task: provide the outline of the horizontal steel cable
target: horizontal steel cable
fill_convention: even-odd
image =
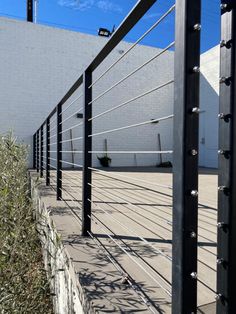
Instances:
[[[83,93],[82,93],[74,100],[64,109],[62,111],[60,114],[61,115],[62,114],[69,108],[78,100],[83,96]],[[81,109],[83,109],[82,107]]]
[[[60,187],[62,188],[58,188],[63,192],[64,191],[66,193],[71,197],[72,197],[73,200],[70,200],[75,202],[78,203],[82,203],[80,201],[75,198],[72,194],[65,189],[66,188]],[[81,207],[80,209],[82,210]]]
[[[113,154],[171,154],[174,152],[171,150],[169,151],[89,151],[90,154],[106,154],[104,153]]]
[[[58,188],[63,192],[64,191],[65,192],[73,198],[74,198],[74,201],[72,200],[70,201],[76,202],[76,203],[80,201],[75,200],[77,199],[75,198],[74,197],[74,196],[70,194],[67,190],[62,187],[63,188]],[[53,180],[51,176],[50,179],[51,180],[57,185],[57,183],[54,179]],[[60,199],[65,201],[62,197]],[[79,209],[78,205],[77,206]],[[80,209],[81,211],[81,208]]]
[[[121,60],[140,42],[154,29],[161,23],[163,19],[164,19],[175,9],[175,5],[173,5],[164,15],[149,28],[127,51],[125,51],[123,55],[111,65],[108,68],[108,69],[103,72],[89,87],[90,88],[93,86],[107,73]]]
[[[104,193],[110,194],[115,196],[116,197],[121,199],[121,197],[114,194],[115,193],[109,192],[109,193],[104,191],[103,189],[101,193],[101,194]],[[216,254],[201,246],[201,249],[215,256],[216,256]],[[200,237],[206,240],[211,242],[210,240],[202,235],[199,234],[199,238]],[[158,224],[158,225],[163,228],[169,231],[170,232],[172,231],[168,229],[163,227],[163,226]],[[147,219],[146,217],[139,213],[138,215],[142,216],[143,218]],[[110,182],[109,184],[114,186],[115,188],[116,186]],[[156,222],[151,220],[152,222],[157,224],[157,223]],[[130,196],[130,191],[129,193],[129,198]],[[215,243],[213,240],[212,243]],[[131,203],[130,203],[131,205],[133,204]],[[137,206],[136,206],[137,208],[139,207]],[[125,201],[127,202],[126,199]],[[157,216],[159,216],[158,214]],[[149,218],[148,220],[150,220]],[[136,211],[135,212],[136,214]]]
[[[117,174],[118,173],[114,174],[113,172],[113,175],[115,175],[119,177],[127,178],[129,179],[138,181],[153,185],[160,187],[171,189],[172,189],[172,187],[168,185],[164,185],[149,181],[143,180],[144,179],[139,179],[132,177],[131,177],[124,175],[119,174],[121,173]],[[106,175],[110,172],[106,171],[91,167],[87,167],[91,170],[96,171],[96,172],[101,174],[102,175],[110,178],[115,180],[117,178],[113,177]],[[132,184],[132,182],[127,182],[128,184]],[[158,192],[157,190],[156,192]]]
[[[119,220],[113,217],[113,216],[103,209],[99,207],[100,211],[101,210],[110,216],[114,220],[122,226],[122,228],[128,231],[130,231],[141,240],[157,252],[157,254],[159,254],[164,257],[171,261],[172,261],[172,258],[158,249],[149,242],[144,238],[138,235],[138,233],[137,233],[129,227],[124,226]],[[99,188],[91,184],[88,184],[92,187],[98,190],[98,189],[103,191],[102,188]],[[94,202],[88,199],[90,202],[94,204]],[[131,204],[129,203],[125,203],[129,205]],[[96,203],[95,205],[97,206]]]
[[[80,109],[78,110],[69,116],[65,119],[63,120],[59,123],[61,125],[62,124],[74,116],[76,116],[76,115],[79,111],[80,110],[82,109]]]
[[[213,295],[216,295],[216,291],[213,289],[203,281],[197,277],[197,281],[200,283],[212,292],[215,294]]]
[[[141,192],[140,190],[138,195],[133,191],[129,191],[128,195],[127,195],[130,199],[130,197],[134,199],[135,200],[136,198],[134,197],[138,196],[138,198],[140,193],[140,199],[145,199],[149,200],[149,198],[145,195],[146,196],[142,195],[141,194],[142,190]],[[199,228],[213,234],[215,237],[216,233],[215,232],[210,230],[211,229],[207,229],[199,225]],[[211,243],[215,243],[215,241],[208,239]],[[160,216],[156,214],[149,210],[152,214],[157,215],[158,217]],[[163,211],[166,215],[166,212],[158,208],[159,211]],[[198,220],[202,222],[206,222],[204,221],[199,218]],[[172,223],[173,222],[169,221],[169,224],[172,225]],[[132,193],[136,195],[132,197]],[[200,233],[199,235],[201,236]],[[124,191],[123,192],[124,194]],[[210,226],[210,223],[209,224]]]
[[[90,154],[100,154],[104,153],[113,154],[171,154],[174,152],[170,150],[168,151],[89,151]],[[75,150],[73,151],[59,151],[62,153],[74,153],[83,154],[83,151],[79,151]],[[55,153],[58,151],[50,151],[49,152]]]
[[[48,165],[56,170],[58,169],[50,164],[48,164]]]
[[[156,313],[150,306],[144,296],[138,294],[142,293],[142,291],[141,289],[138,293],[136,288],[140,289],[137,284],[135,288],[134,285],[131,281],[131,279],[129,275],[124,271],[121,272],[121,273],[124,278],[126,278],[126,279],[131,287],[137,294],[142,300],[147,307],[154,313]],[[68,203],[65,199],[61,197],[60,199],[66,203],[69,208],[72,212],[76,219],[79,219],[79,223],[81,224],[81,218],[76,212]],[[116,269],[120,271],[120,269],[122,270],[121,266],[119,264],[111,254],[109,253],[110,254],[110,258],[109,259],[115,267]],[[91,238],[94,240],[96,239],[96,241],[94,242],[98,243],[99,242],[101,247],[107,252],[108,252],[104,245],[102,245],[99,239],[95,238],[92,234],[93,233],[88,232]],[[77,202],[79,201],[69,200],[77,205],[75,206],[77,207],[81,210],[82,209],[78,207]],[[56,183],[52,178],[52,180],[56,185]],[[64,192],[68,193],[67,191]],[[54,187],[52,186],[51,186],[52,188]]]
[[[63,153],[78,153],[82,154],[83,152],[84,151],[79,151],[76,150],[72,151],[60,151]]]
[[[50,132],[58,127],[57,126],[56,124],[53,128],[50,128]]]
[[[68,162],[61,160],[60,161],[60,162],[71,165],[77,166],[81,168],[83,168],[83,165],[81,165],[74,163]]]
[[[129,129],[135,127],[137,127],[149,124],[156,122],[159,122],[167,120],[174,117],[174,115],[173,114],[161,118],[150,120],[135,124],[118,128],[97,133],[91,134],[90,133],[89,137],[93,137],[96,136],[110,133],[123,130]]]
[[[71,142],[76,140],[80,140],[84,138],[82,137],[76,137],[78,138],[73,138],[68,140],[64,140],[59,143],[62,143]]]
[[[121,250],[137,265],[154,281],[157,285],[171,297],[172,296],[170,291],[164,287],[163,286],[157,279],[153,276],[138,262],[136,260],[131,254],[116,241],[112,236],[107,233],[106,232],[103,227],[101,227],[101,222],[93,213],[92,217],[90,215],[86,215],[92,220],[90,221],[94,221],[95,224],[99,226],[99,227]],[[98,222],[99,220],[100,224],[98,223],[93,219],[93,216]],[[103,224],[105,227],[105,228],[107,227]]]
[[[91,121],[100,117],[115,110],[124,106],[128,104],[145,96],[150,94],[151,93],[171,84],[175,81],[173,80],[171,80],[169,81],[143,93],[137,96],[122,103],[103,112],[94,116],[88,120]]]
[[[144,191],[139,191],[139,192],[138,196],[134,191],[129,191],[129,198],[130,196],[132,197],[131,193],[132,195],[132,193],[141,198],[141,199],[145,199],[149,200],[149,197],[148,199],[147,195],[143,194],[145,193]],[[202,220],[201,218],[197,219],[201,222],[206,223],[212,226],[214,226],[216,225],[208,221]],[[162,211],[165,213],[167,212],[160,209],[158,210],[161,211]],[[164,202],[169,205],[169,202],[166,202],[166,199]],[[214,233],[213,231],[206,230],[209,232]],[[205,216],[202,213],[201,216],[203,215],[204,217],[208,217],[209,216]],[[132,198],[135,199],[135,197]],[[144,193],[142,194],[140,193]],[[156,195],[155,197],[157,197]],[[170,213],[169,214],[170,216]]]
[[[102,242],[91,232],[87,231],[92,240],[104,251],[108,259],[119,272],[123,278],[125,278],[130,286],[138,296],[149,309],[152,313],[156,314],[156,311],[153,309],[152,308],[149,303],[150,303],[149,300],[147,300],[141,289],[137,284],[136,282],[134,285],[134,281],[130,276],[123,268],[120,264],[112,255]]]
[[[52,117],[49,122],[49,126],[54,122],[55,122],[57,118],[56,114],[54,118]]]
[[[154,185],[160,187],[167,188],[165,189],[173,190],[172,186],[168,185],[164,185],[158,184],[154,182],[149,181],[141,179],[138,179],[134,177],[129,177],[122,174],[113,173],[113,175],[115,175],[122,178],[122,177],[127,179],[131,179],[131,180],[143,182],[149,184],[153,186]],[[119,180],[119,179],[106,175],[110,172],[106,171],[91,167],[88,168],[94,171],[95,171],[101,175],[108,177],[115,180]],[[134,183],[128,181],[124,181],[128,184],[135,185]],[[151,190],[154,192],[161,193],[155,190]],[[167,194],[168,197],[172,198],[172,195],[169,195]],[[200,206],[206,206],[203,204],[199,203]],[[200,208],[198,208],[202,210],[204,209]]]
[[[75,129],[73,128],[80,126],[81,124],[82,126],[84,122],[82,122],[80,123],[75,125],[62,131],[63,132],[59,132],[59,134],[62,134],[70,130]]]
[[[47,157],[51,160],[57,161],[57,159],[51,157]]]
[[[57,136],[57,134],[55,134],[51,136],[48,138],[50,139]],[[46,145],[45,144],[45,146],[46,146]]]
[[[77,192],[79,192],[77,191],[82,189],[82,186],[74,187],[73,187],[66,182],[65,183],[66,187],[64,188],[67,192],[67,189],[65,188],[69,187],[72,191],[72,193],[76,190]],[[82,203],[82,200],[77,199],[68,192],[68,194],[69,194],[75,199],[76,199],[77,202]],[[68,181],[70,180],[64,178],[63,179],[59,179],[62,183],[62,185],[65,180]]]
[[[152,266],[145,260],[140,257],[133,249],[132,251],[136,257],[141,259],[145,265],[147,265],[151,270],[157,274],[160,279],[170,288],[171,288],[171,283],[162,275]],[[108,212],[102,209],[98,206],[92,201],[89,198],[88,200],[89,202],[96,207],[106,213],[108,213]],[[113,233],[116,238],[116,234],[108,227],[103,223],[102,223],[107,229],[108,230]],[[125,245],[131,249],[132,249],[125,241],[121,240],[119,240],[125,244],[123,245]],[[109,214],[110,215],[112,219],[117,221],[117,223],[121,225],[121,224],[118,220],[114,219],[114,217],[113,216]],[[128,229],[128,231],[130,230],[123,225],[124,229]]]
[[[80,225],[82,225],[82,219],[76,212],[68,203],[68,201],[61,197],[60,199],[65,202],[67,206],[68,206],[72,213],[75,217],[75,218],[79,220]],[[80,211],[81,209],[78,205],[76,201],[72,200],[69,201],[72,202],[76,204],[76,206]]]
[[[105,196],[104,193],[108,195],[109,195],[109,199],[114,200],[110,195],[114,196],[114,197],[119,199],[125,202],[126,205],[134,206],[138,208],[140,207],[137,204],[134,204],[129,202],[125,199],[119,195],[119,196],[111,192],[108,192],[104,191],[104,188],[100,188],[94,185],[90,184],[88,185],[92,186],[96,191],[96,189],[100,190],[100,193]],[[204,265],[211,269],[211,270],[216,271],[216,270],[211,267],[212,266],[207,265],[202,261],[199,258],[198,261],[199,262]],[[172,261],[172,258],[169,256],[163,253],[162,255],[166,257],[168,256],[169,261]],[[209,251],[203,247],[199,247],[202,249],[213,254],[213,253]],[[163,220],[165,221],[166,220],[162,217],[156,214],[154,214]],[[161,225],[157,224],[161,227],[171,232],[171,230],[165,228]],[[118,209],[111,205],[109,205],[117,211],[120,212]],[[130,197],[130,190],[128,196]],[[99,198],[97,195],[95,197]],[[117,186],[112,185],[115,187]],[[106,203],[105,200],[104,203]],[[143,209],[142,208],[142,207],[139,208]],[[138,215],[140,215],[139,213]],[[200,234],[199,236],[201,236]],[[136,214],[136,211],[135,212]]]
[[[89,104],[90,105],[98,100],[109,92],[116,87],[129,78],[147,65],[159,57],[164,53],[174,46],[175,42],[173,42],[170,44],[160,52],[155,55],[147,61],[140,66],[138,67],[134,70],[118,81],[106,90],[100,94],[87,104]]]
[[[154,221],[144,216],[139,213],[138,215],[142,216],[146,219],[150,220],[151,222],[155,223],[161,227],[171,232],[171,230],[165,228],[161,225],[160,225]],[[210,240],[206,237],[202,235],[199,234],[199,237],[203,238],[205,240],[209,241],[211,243],[215,243],[215,241]],[[122,199],[122,197],[118,196],[111,192],[105,192],[104,190],[100,193],[105,193],[110,194],[118,198]],[[140,207],[137,205],[132,204],[132,203],[126,201],[128,200],[124,199],[128,204],[129,205],[135,206],[138,208]],[[165,221],[167,221],[162,217],[161,217],[157,214],[154,215],[160,218]],[[215,254],[208,250],[204,248],[201,249],[203,249],[210,253],[215,255]],[[171,221],[169,224],[172,225]],[[129,195],[128,195],[129,197],[131,196]],[[111,182],[110,184],[112,184]],[[129,193],[130,195],[130,192]]]

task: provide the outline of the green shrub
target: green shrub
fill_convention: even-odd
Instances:
[[[15,139],[10,134],[4,137],[0,137],[0,314],[42,313],[47,314],[52,313],[52,307],[46,274],[43,267],[40,243],[37,234],[36,225],[33,216],[33,211],[29,193],[29,184],[27,176],[27,147],[17,144]]]

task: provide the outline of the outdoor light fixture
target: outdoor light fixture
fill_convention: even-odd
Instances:
[[[111,32],[108,30],[104,28],[99,28],[98,33],[99,36],[106,37],[110,37],[111,36]]]
[[[109,29],[103,28],[99,28],[98,33],[99,36],[105,37],[109,37],[114,33],[115,29],[115,25],[114,24],[112,31],[107,30]]]

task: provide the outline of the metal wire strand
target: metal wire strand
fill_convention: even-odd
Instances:
[[[120,240],[127,248],[132,249],[132,252],[137,258],[141,259],[144,264],[148,266],[151,270],[157,274],[160,279],[170,288],[171,288],[171,285],[169,281],[163,276],[152,266],[134,250],[131,247],[131,246],[124,241],[122,240]],[[102,209],[95,204],[94,202],[89,199],[87,200],[93,205],[99,209],[100,209],[106,213],[108,213]],[[101,222],[106,228],[108,230],[113,233],[114,237],[115,236],[117,235],[108,227],[103,223]],[[117,219],[116,221],[119,223],[120,223]],[[110,216],[113,218],[113,217],[111,214]],[[127,227],[128,231],[130,230]],[[99,220],[100,222],[100,219]]]
[[[81,125],[83,125],[84,122],[82,122],[80,123],[75,125],[71,127],[66,129],[59,133],[60,134],[62,134],[77,127]]]
[[[113,199],[110,195],[115,196],[113,197],[120,199],[122,202],[123,200],[124,205],[128,205],[137,207],[139,210],[139,206],[136,204],[131,203],[126,201],[126,199],[125,199],[119,195],[119,196],[111,192],[107,192],[103,189],[91,184],[88,184],[93,187],[94,190],[98,189],[103,196],[105,192],[106,195],[108,195],[109,199],[113,200]],[[209,268],[215,272],[215,269],[214,269],[208,265],[207,265],[199,259],[197,261]],[[203,250],[209,253],[210,253],[214,254],[203,247],[199,247]],[[172,258],[167,255],[163,253],[162,254],[162,255],[168,257],[169,261],[172,261]],[[165,221],[166,220],[162,217],[158,215],[153,213],[156,216],[160,218]],[[111,205],[109,205],[117,211],[120,212],[118,209]],[[199,234],[200,237],[202,237],[207,240],[207,238],[205,238]],[[111,183],[110,183],[113,187],[115,185]],[[163,228],[163,226],[159,224],[158,225]],[[130,196],[130,190],[129,192],[129,198]],[[167,230],[171,232],[171,230],[167,229]],[[98,198],[99,198],[97,195],[95,196]],[[136,212],[135,210],[134,208],[134,212]],[[150,230],[152,233],[154,232]],[[133,211],[132,209],[129,210]],[[126,217],[130,218],[129,216]],[[125,214],[123,213],[122,213],[123,215]],[[155,231],[154,234],[156,234]],[[136,222],[138,223],[137,220]],[[153,222],[155,223],[154,220]],[[141,197],[143,197],[142,195]]]
[[[69,181],[70,183],[70,180],[68,179],[61,179],[59,180],[63,183],[64,180],[68,181],[66,182],[65,181],[66,187],[68,186],[72,191],[73,193],[73,189],[74,190],[78,191],[80,187],[81,190],[81,186],[78,186],[78,188],[74,187],[71,186],[68,182]],[[76,199],[74,196],[73,197],[71,193],[70,195],[80,203],[83,201],[81,200]],[[64,189],[67,191],[65,187]],[[69,194],[69,192],[67,193]],[[73,182],[72,183],[73,185]]]
[[[61,150],[61,153],[72,153],[83,154],[83,151],[77,150]],[[49,153],[55,153],[58,151],[54,150],[50,150]]]
[[[95,238],[93,234],[89,232],[88,231],[89,236],[93,239],[95,243],[99,243],[99,245],[107,254],[107,256],[114,266],[128,282],[132,289],[134,289],[134,290],[141,299],[148,307],[153,313],[156,313],[150,306],[148,301],[146,299],[142,294],[143,294],[142,290],[136,284],[135,287],[133,283],[132,282],[132,278],[127,274],[116,260],[110,253],[106,248],[101,242],[99,239]],[[60,199],[66,203],[69,208],[76,219],[77,219],[79,223],[80,225],[82,220],[81,218],[76,212],[68,203],[65,199],[61,197]],[[77,205],[75,206],[78,207],[81,211],[81,209],[77,204],[78,201],[76,200],[69,200]],[[56,185],[56,182],[53,178],[52,180]],[[53,188],[53,187],[51,184],[50,186]],[[68,193],[67,191],[64,192]]]
[[[75,112],[59,123],[60,124],[62,124],[74,116],[81,110],[84,108],[81,108],[79,109]]]
[[[112,236],[107,233],[106,232],[103,227],[101,227],[102,222],[93,214],[92,216],[96,219],[96,221],[89,215],[87,215],[101,230],[119,247],[129,258],[145,272],[160,288],[167,293],[170,298],[172,295],[170,291],[164,287],[163,286],[155,277],[151,274],[137,261],[136,260],[131,254],[116,241]],[[100,223],[100,224],[96,222],[99,221]]]
[[[98,208],[108,215],[121,226],[121,227],[129,232],[131,231],[133,234],[134,235],[138,237],[138,238],[149,246],[153,248],[152,249],[156,251],[156,253],[161,255],[162,256],[166,258],[170,261],[172,261],[172,258],[158,249],[149,242],[144,238],[138,235],[138,233],[137,233],[129,227],[127,227],[123,224],[121,222],[108,212],[100,207],[99,207],[93,202],[89,199],[88,198],[89,202],[93,203],[97,208]],[[92,187],[98,190],[102,190],[102,189],[95,186],[91,184]],[[127,202],[126,204],[128,205],[131,204]],[[95,196],[98,198],[100,197]]]
[[[73,138],[68,140],[64,140],[59,143],[62,143],[71,142],[76,140],[80,140],[84,138],[82,137],[76,137],[78,138]]]
[[[167,151],[89,151],[90,154],[101,154],[105,153],[112,154],[171,154],[174,152],[171,150]],[[75,150],[73,151],[59,151],[62,153],[72,153],[83,154],[83,151],[79,151]],[[58,151],[50,151],[49,152],[55,153]]]
[[[60,162],[71,165],[81,167],[79,168],[83,168],[83,166],[75,163],[68,162],[61,160],[60,161]]]
[[[56,170],[57,170],[57,168],[53,166],[49,163],[49,166]],[[49,170],[50,170],[50,169],[49,168]]]
[[[213,295],[216,295],[216,291],[210,287],[210,286],[205,283],[204,282],[204,281],[200,280],[202,279],[197,278],[198,282],[200,283],[204,286],[209,290],[215,294]]]
[[[50,137],[48,138],[50,139],[57,136],[57,134],[55,134]],[[46,144],[45,147],[47,146]]]
[[[93,137],[96,136],[110,133],[123,130],[129,129],[135,127],[137,127],[149,124],[156,122],[159,122],[167,120],[174,117],[173,113],[172,115],[171,115],[156,119],[150,121],[150,120],[135,124],[118,128],[97,133],[91,134],[90,133],[89,137]]]
[[[54,127],[50,129],[50,132],[58,127],[57,126],[56,124]]]
[[[162,50],[162,51],[155,55],[147,61],[140,66],[138,67],[134,70],[121,79],[110,87],[95,98],[90,102],[88,103],[89,105],[95,102],[105,95],[113,89],[129,78],[140,70],[153,61],[157,58],[159,57],[165,52],[174,46],[175,42],[172,42],[172,43]]]
[[[69,108],[78,100],[83,96],[83,93],[82,93],[74,100],[63,110],[62,111],[60,114],[61,115]],[[78,110],[80,110],[84,109],[82,108],[80,109]]]
[[[91,121],[106,114],[116,110],[128,104],[145,96],[150,94],[151,93],[171,84],[175,81],[173,80],[171,80],[154,88],[143,93],[116,106],[101,113],[89,119],[89,121]]]
[[[119,272],[124,279],[125,277],[127,281],[130,286],[135,292],[145,305],[148,307],[151,312],[155,314],[156,312],[151,306],[145,295],[139,286],[135,283],[134,285],[133,280],[127,273],[119,263],[112,255],[97,237],[95,237],[93,233],[88,231],[87,231],[92,240],[104,251],[108,259]]]
[[[51,160],[57,161],[57,159],[51,157],[47,157]]]
[[[50,119],[49,125],[50,125],[54,122],[56,121],[57,117],[56,115],[55,117]]]
[[[164,185],[153,182],[140,179],[134,178],[135,177],[130,177],[125,175],[117,174],[118,173],[114,174],[113,172],[113,175],[117,175],[118,177],[122,177],[127,179],[131,179],[131,180],[143,182],[149,184],[153,186],[153,185],[164,188],[171,189],[172,191],[172,187],[168,185]],[[118,178],[115,178],[106,174],[109,173],[106,171],[91,167],[87,167],[91,170],[95,171],[101,175],[108,177],[115,180]],[[132,182],[127,182],[128,184],[132,184]]]
[[[108,69],[103,72],[89,87],[90,88],[93,86],[106,74],[121,60],[136,46],[140,42],[154,29],[172,12],[175,8],[175,3],[165,14],[148,29],[133,45],[119,58],[112,64],[108,67]]]
[[[171,154],[174,152],[170,150],[171,151],[89,151],[90,154],[106,154],[104,153],[113,154]]]

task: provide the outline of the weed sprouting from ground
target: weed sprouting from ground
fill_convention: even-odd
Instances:
[[[36,224],[33,218],[33,209],[29,194],[29,184],[27,176],[27,168],[26,164],[27,154],[27,147],[17,144],[11,134],[4,137],[0,137],[0,314],[25,314],[29,313],[34,314],[48,314],[53,313],[49,287],[42,261],[41,248],[36,229]]]

